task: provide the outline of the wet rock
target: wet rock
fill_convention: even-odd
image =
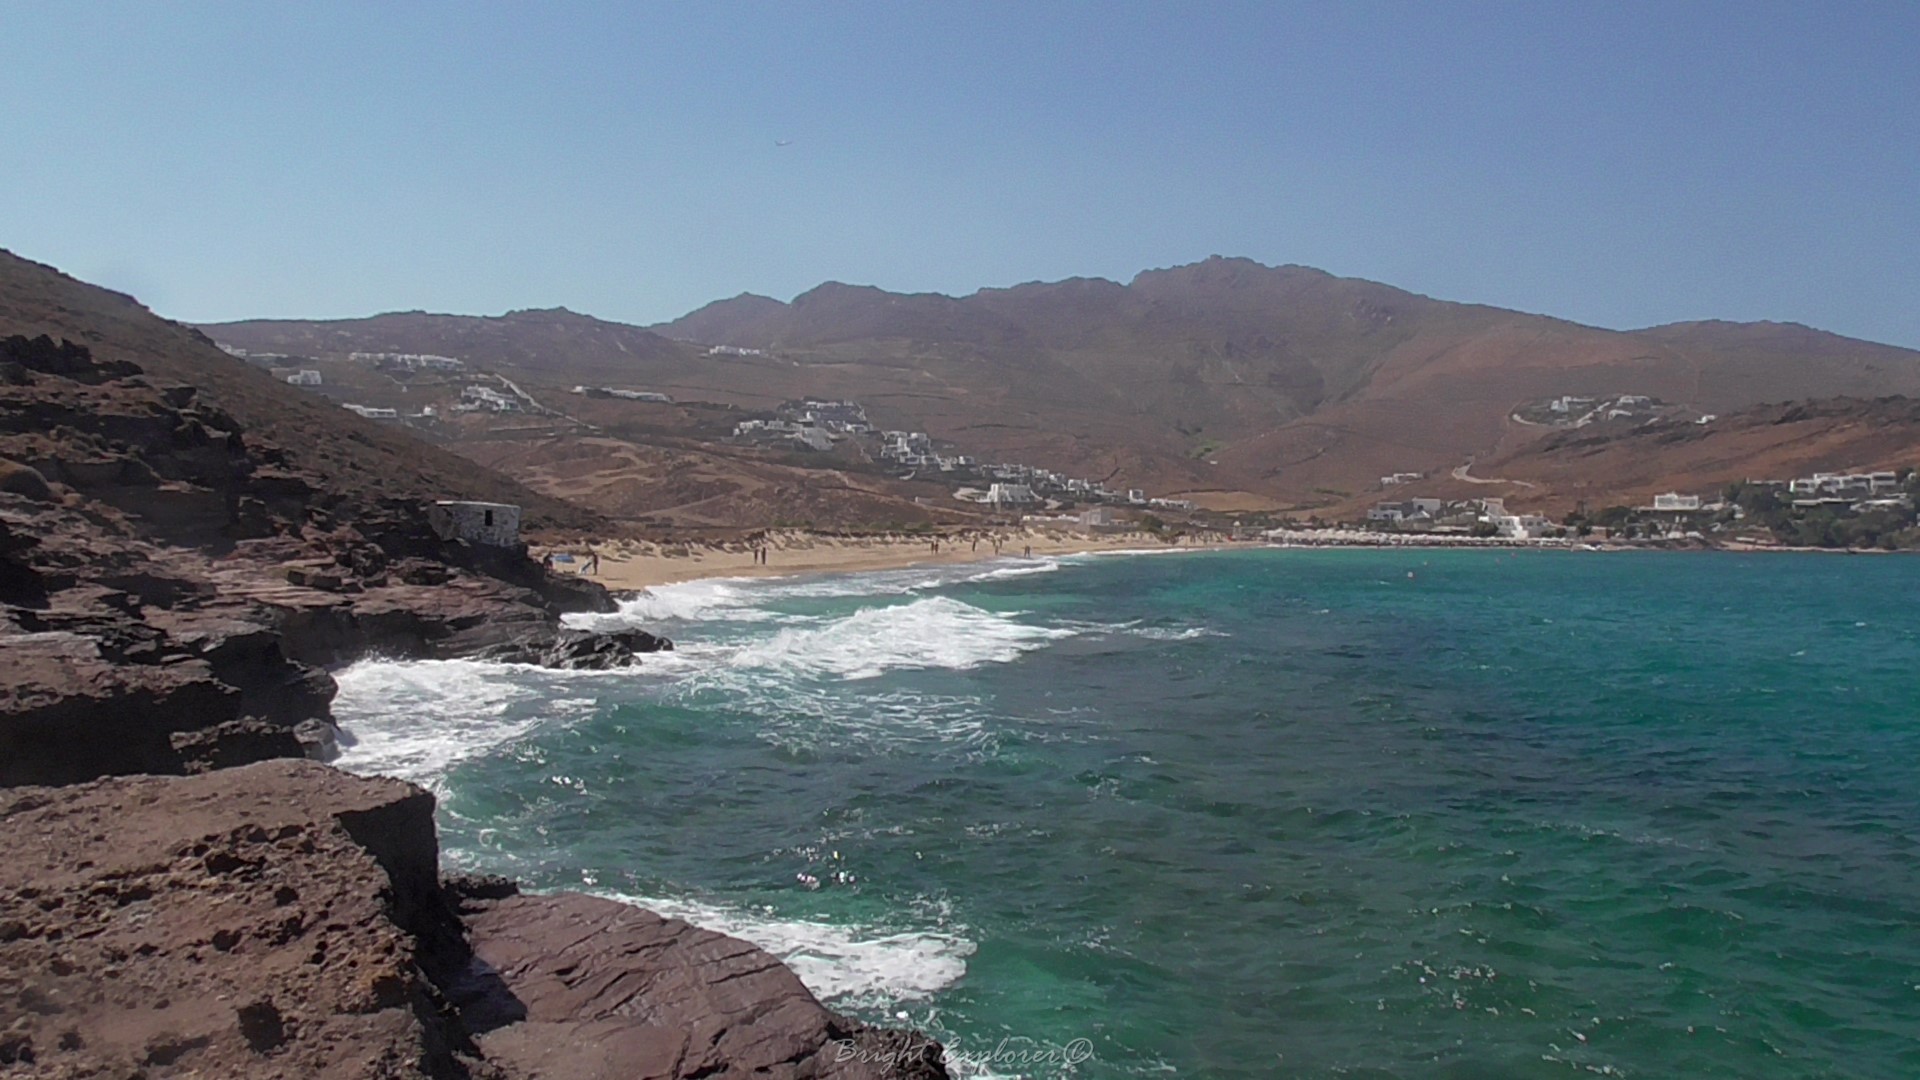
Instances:
[[[777,1077],[944,1077],[938,1045],[921,1038],[918,1053],[895,1057],[897,1039],[824,1009],[787,967],[756,946],[614,901],[574,893],[474,901],[464,910],[475,964],[467,979],[448,987],[448,997],[461,1009],[485,1056],[515,1072],[595,1080],[637,1076],[690,1077],[726,1074]]]
[[[752,945],[611,901],[571,894],[529,896],[497,877],[438,880],[432,796],[400,781],[354,777],[308,761],[287,759],[181,778],[113,778],[62,788],[0,790],[0,1011],[0,1067],[58,1059],[64,1074],[505,1079],[741,1076],[929,1080],[942,1076],[939,1047],[918,1035],[874,1029],[829,1012],[777,960]]]
[[[303,755],[310,759],[323,762],[331,762],[340,755],[339,730],[330,719],[310,718],[295,725],[293,733],[300,745]]]
[[[566,670],[606,670],[637,665],[642,654],[673,650],[671,640],[638,630],[602,632],[564,628],[509,642],[480,651],[475,658],[504,663],[521,663]]]

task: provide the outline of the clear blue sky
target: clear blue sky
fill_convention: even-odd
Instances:
[[[0,0],[7,59],[0,66],[0,246],[133,293],[173,318],[340,317],[411,308],[473,313],[558,304],[621,321],[652,322],[745,290],[787,298],[826,279],[950,293],[1078,274],[1117,278],[1218,253],[1307,264],[1425,292],[1623,327],[1702,317],[1794,320],[1858,336],[1920,347],[1920,3],[1559,3],[1065,4],[53,4]]]

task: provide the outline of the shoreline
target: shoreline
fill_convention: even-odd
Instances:
[[[1228,550],[1518,550],[1600,553],[1648,551],[1716,552],[1763,554],[1885,555],[1900,551],[1785,546],[1744,541],[1583,541],[1570,539],[1452,538],[1342,530],[1308,531],[1244,540],[1170,540],[1142,531],[1094,534],[1014,529],[969,538],[931,537],[893,535],[848,536],[792,530],[769,533],[764,541],[666,542],[623,540],[535,547],[534,557],[549,553],[572,560],[555,563],[552,573],[591,580],[616,593],[701,580],[775,578],[812,574],[873,572],[977,563],[997,559],[1045,558],[1095,554],[1151,554]],[[589,572],[586,551],[600,554],[599,572]],[[766,549],[767,562],[758,562],[756,548]]]
[[[535,550],[535,558],[548,552],[571,555],[573,561],[555,563],[555,574],[580,576],[617,592],[716,578],[771,578],[820,573],[855,573],[977,563],[997,559],[1045,558],[1069,555],[1151,551],[1194,551],[1263,546],[1262,542],[1168,542],[1149,533],[1067,534],[1035,530],[1002,530],[978,537],[838,536],[797,531],[771,533],[761,545],[743,541],[714,543],[595,542],[591,547],[601,555],[598,573],[590,572],[582,555],[587,545],[556,545]],[[768,562],[756,562],[755,547],[765,547]]]

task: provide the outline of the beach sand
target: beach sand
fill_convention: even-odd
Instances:
[[[572,555],[572,562],[556,561],[554,568],[558,573],[582,573],[612,590],[623,591],[704,578],[779,576],[806,573],[853,572],[978,561],[998,557],[1021,557],[1030,549],[1033,557],[1106,551],[1214,547],[1188,540],[1176,545],[1144,532],[1090,534],[1031,530],[1006,529],[978,538],[939,537],[936,553],[933,538],[900,535],[856,537],[823,535],[799,531],[775,531],[766,537],[767,563],[756,562],[753,545],[743,541],[723,544],[619,542],[592,545],[600,557],[598,573],[589,572],[585,546],[574,545],[532,550],[536,559],[550,550],[557,555]]]

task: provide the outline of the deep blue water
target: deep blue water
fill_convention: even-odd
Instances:
[[[349,766],[410,776],[438,789],[448,857],[547,887],[588,889],[642,901],[775,949],[833,1006],[872,1019],[911,1022],[946,1040],[967,1071],[1036,1076],[1565,1077],[1920,1077],[1920,559],[1807,555],[1263,550],[1009,563],[775,582],[699,582],[640,597],[621,617],[673,635],[683,648],[637,674],[571,675],[466,663],[361,664],[344,674],[339,716],[360,739]]]

